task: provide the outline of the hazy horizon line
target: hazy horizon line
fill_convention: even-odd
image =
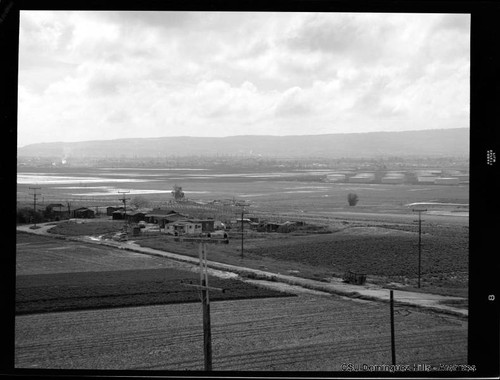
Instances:
[[[126,140],[131,140],[138,139],[145,140],[171,138],[197,138],[220,139],[238,137],[292,137],[315,136],[338,135],[361,134],[388,133],[422,132],[429,131],[449,130],[470,129],[470,127],[458,127],[454,128],[439,128],[423,129],[401,130],[396,131],[384,130],[375,131],[355,132],[318,133],[281,135],[271,134],[244,134],[221,136],[203,136],[185,135],[167,136],[145,137],[138,137],[115,138],[72,141],[56,141],[32,143],[23,145],[18,145],[17,149],[40,144],[68,144],[109,141]]]

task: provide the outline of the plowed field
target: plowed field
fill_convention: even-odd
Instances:
[[[214,302],[211,307],[213,359],[213,369],[223,371],[341,371],[343,364],[391,364],[389,310],[388,304],[347,300],[332,296],[301,295],[297,297]],[[176,304],[131,308],[67,312],[20,316],[16,317],[16,368],[140,369],[147,370],[203,370],[203,339],[201,306],[197,304]],[[399,306],[395,312],[396,356],[397,364],[465,364],[467,357],[467,321],[455,317],[417,311]]]
[[[89,309],[112,308],[130,306],[193,302],[200,302],[199,290],[186,284],[200,284],[199,275],[193,272],[165,268],[161,269],[147,269],[118,271],[67,273],[18,276],[16,287],[16,314],[27,314]],[[222,290],[212,292],[210,299],[214,301],[229,299],[238,299],[258,297],[274,297],[289,296],[288,294],[260,287],[250,285],[238,280],[230,279],[222,279],[209,276],[209,285]]]

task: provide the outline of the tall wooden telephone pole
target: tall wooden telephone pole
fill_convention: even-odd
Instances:
[[[242,207],[241,218],[241,256],[243,259],[244,255],[244,220],[243,222],[244,214],[244,207]]]
[[[422,287],[421,286],[421,213],[427,211],[426,209],[415,209],[411,211],[418,212],[419,217],[418,222],[418,288]]]
[[[36,228],[36,207],[37,195],[41,195],[36,193],[36,190],[40,190],[42,188],[40,187],[29,187],[30,190],[33,190],[34,203],[33,208],[34,206],[34,218],[33,216],[34,221],[34,225]]]
[[[205,364],[205,371],[212,371],[212,356],[211,333],[210,308],[209,295],[207,265],[207,246],[205,242],[201,242],[199,246],[200,270],[201,296],[203,315],[203,325],[204,337],[203,341]]]
[[[244,211],[245,213],[244,207],[248,205],[244,200],[243,202],[239,202],[235,204],[242,207],[241,212],[241,258],[245,257],[244,256],[244,219],[243,221],[244,215]]]
[[[118,193],[123,194],[123,198],[118,199],[123,202],[124,206],[124,215],[125,223],[126,225],[128,221],[127,219],[126,208],[126,204],[127,200],[130,200],[130,198],[125,198],[125,194],[127,194],[131,191],[118,191]]]
[[[210,243],[210,239],[203,239],[199,244],[200,285],[184,284],[185,285],[194,287],[200,290],[203,316],[203,337],[204,359],[204,365],[205,371],[212,371],[212,356],[211,333],[209,290],[215,290],[224,292],[224,289],[212,287],[208,287],[207,245],[207,243]]]

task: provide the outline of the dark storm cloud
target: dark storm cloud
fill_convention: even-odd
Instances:
[[[286,44],[290,49],[296,49],[313,52],[316,51],[337,55],[349,55],[353,58],[358,57],[370,57],[375,58],[383,55],[384,40],[390,28],[382,23],[364,23],[360,22],[350,15],[342,15],[332,20],[311,18],[305,20],[305,22],[292,32],[285,38]]]
[[[194,14],[188,12],[162,11],[141,11],[137,12],[133,11],[121,11],[117,12],[102,12],[99,16],[103,18],[121,25],[125,28],[141,27],[154,27],[170,29],[178,29],[186,26],[195,20]]]

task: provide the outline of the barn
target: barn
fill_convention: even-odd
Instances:
[[[112,212],[112,220],[123,220],[126,218],[124,217],[125,213],[124,210],[119,210]]]
[[[106,212],[107,216],[112,216],[113,212],[120,211],[124,210],[124,207],[121,207],[110,206],[106,207]]]
[[[73,210],[73,217],[76,218],[94,218],[95,216],[95,212],[89,208],[83,207],[81,208],[80,208]]]
[[[145,220],[145,213],[136,211],[132,211],[134,212],[127,212],[126,214],[126,218],[129,222],[136,223],[140,222]]]
[[[143,219],[149,223],[159,224],[161,228],[166,224],[181,220],[184,220],[188,218],[187,216],[179,213],[173,210],[153,209],[152,211],[145,214],[145,219]]]

